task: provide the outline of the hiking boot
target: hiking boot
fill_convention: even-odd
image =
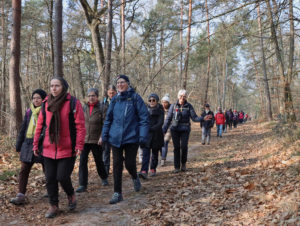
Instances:
[[[205,145],[204,141],[203,143],[202,141],[202,145]]]
[[[180,171],[180,169],[176,168],[173,170],[173,173],[179,173]]]
[[[156,176],[156,170],[154,169],[150,169],[150,175],[148,176],[152,177]]]
[[[141,184],[138,176],[136,179],[133,179],[134,189],[136,192],[140,191],[141,187]]]
[[[165,160],[162,159],[161,162],[161,166],[165,166]]]
[[[71,196],[68,196],[68,202],[69,200],[68,205],[70,211],[71,209],[71,211],[76,209],[77,203],[75,193]]]
[[[58,212],[58,206],[54,205],[51,205],[47,212],[46,211],[45,218],[53,218],[57,216]]]
[[[184,164],[186,163],[182,164],[181,169],[182,172],[185,172],[186,170],[186,164]]]
[[[123,198],[121,193],[115,192],[112,197],[112,199],[108,202],[111,204],[115,204],[119,202],[123,201]]]
[[[78,190],[77,188],[76,191],[78,193],[86,192],[87,189],[86,186],[79,186]]]
[[[148,175],[146,171],[142,171],[138,173],[140,174],[138,176],[141,178],[146,180],[148,177]]]
[[[107,179],[102,179],[102,186],[108,186],[109,184],[108,183],[108,179],[106,178]]]
[[[26,203],[26,199],[24,194],[20,193],[18,193],[14,199],[13,197],[10,201],[10,203],[17,205],[22,205]]]

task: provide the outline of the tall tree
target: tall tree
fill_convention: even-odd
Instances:
[[[210,41],[210,35],[209,18],[209,11],[208,7],[207,0],[205,0],[206,17],[207,21],[207,36],[208,48],[207,65],[207,71],[206,82],[204,98],[204,103],[207,103],[208,93],[209,86],[210,72]]]
[[[20,91],[20,44],[21,22],[21,0],[12,0],[13,19],[13,23],[11,39],[11,55],[9,69],[9,83],[10,105],[10,126],[9,135],[12,137],[16,136],[19,130],[19,128],[22,122],[22,117]]]
[[[62,37],[62,31],[63,19],[62,15],[63,11],[63,7],[62,0],[55,0],[55,14],[54,33],[54,75],[57,76],[63,76],[63,51],[62,46],[63,42]]]
[[[179,33],[180,37],[179,36],[180,40],[180,74],[179,78],[180,82],[179,83],[181,88],[182,80],[183,64],[183,6],[184,8],[183,0],[181,0],[180,3],[180,35]]]
[[[266,64],[265,54],[264,50],[264,46],[261,21],[260,8],[260,3],[257,3],[257,16],[258,24],[260,39],[260,46],[262,61],[262,65],[264,81],[264,85],[266,97],[267,113],[267,117],[270,122],[273,118],[272,115],[271,99],[270,94],[269,85],[267,73]]]
[[[189,0],[189,7],[188,24],[187,41],[187,45],[185,61],[184,68],[184,75],[183,88],[186,89],[187,87],[188,68],[189,59],[190,45],[191,26],[192,10],[192,0]]]
[[[121,44],[122,52],[121,50],[122,60],[122,73],[125,74],[126,74],[126,66],[125,49],[125,7],[126,1],[124,0],[122,0],[121,9]]]

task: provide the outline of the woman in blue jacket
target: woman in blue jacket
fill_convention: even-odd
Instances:
[[[174,166],[175,168],[174,173],[178,173],[181,168],[181,171],[186,171],[186,166],[188,150],[188,145],[189,135],[191,130],[191,126],[190,119],[191,119],[195,122],[200,122],[205,119],[202,117],[198,117],[192,105],[187,102],[187,90],[180,90],[178,93],[178,101],[170,106],[167,117],[164,123],[163,132],[166,133],[168,128],[171,124],[171,132],[174,148]]]
[[[105,142],[109,142],[112,147],[113,159],[114,194],[109,204],[114,204],[123,200],[122,193],[122,179],[123,163],[125,160],[125,166],[131,176],[132,177],[135,191],[139,191],[141,187],[140,181],[137,175],[136,160],[137,151],[139,146],[144,147],[147,141],[149,126],[148,110],[142,98],[130,86],[129,78],[125,75],[120,75],[116,78],[116,82],[118,94],[112,99],[106,114],[106,118],[104,124],[102,132],[102,139],[101,143]],[[123,156],[123,152],[125,152],[125,156]]]

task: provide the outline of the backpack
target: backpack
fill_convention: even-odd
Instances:
[[[69,125],[70,135],[72,146],[72,151],[75,152],[76,140],[76,130],[75,119],[74,115],[76,112],[76,104],[77,100],[76,97],[71,96],[70,103],[69,121]],[[42,147],[43,141],[45,137],[46,127],[46,115],[45,106],[45,102],[43,102],[42,105],[41,110],[44,118],[43,123],[42,131],[39,140],[39,147]]]

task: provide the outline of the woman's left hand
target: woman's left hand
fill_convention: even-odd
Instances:
[[[77,156],[81,155],[82,151],[83,150],[78,150],[78,149],[74,152],[76,152],[76,156]]]

